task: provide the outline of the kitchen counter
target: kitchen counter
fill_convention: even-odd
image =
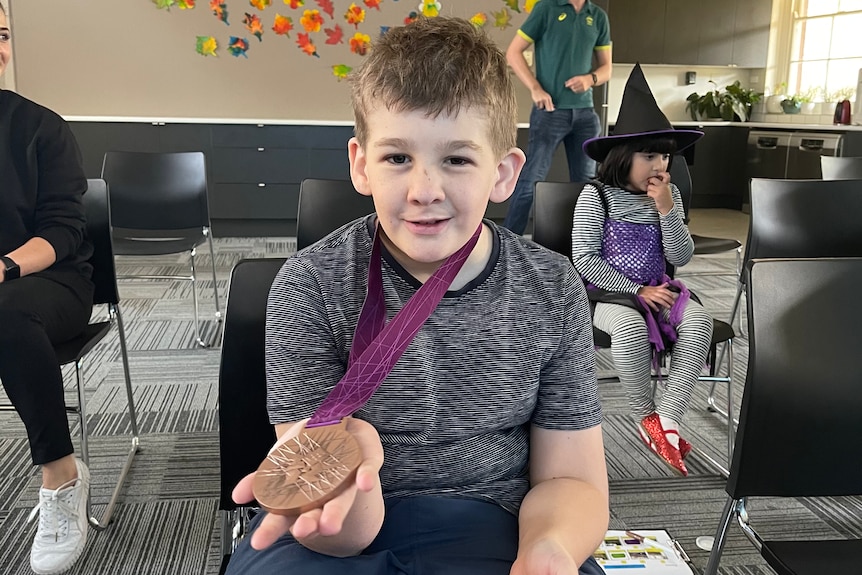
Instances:
[[[752,129],[776,129],[793,131],[849,132],[847,131],[862,132],[862,125],[846,125],[789,123],[775,122],[740,122],[718,121],[673,121],[673,125],[679,127],[727,126],[736,127],[742,127]]]

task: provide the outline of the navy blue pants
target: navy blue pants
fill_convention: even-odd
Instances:
[[[508,575],[516,557],[518,542],[518,518],[493,503],[476,500],[436,497],[410,497],[386,500],[386,517],[380,534],[361,555],[347,558],[334,558],[308,550],[287,535],[265,550],[257,551],[250,547],[250,535],[260,522],[263,513],[253,519],[248,534],[234,553],[227,569],[227,575],[250,574],[255,575],[296,574],[311,575]],[[580,575],[603,575],[601,569],[591,557],[580,569]]]

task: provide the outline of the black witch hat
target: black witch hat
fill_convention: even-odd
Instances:
[[[655,136],[668,137],[677,141],[677,152],[693,144],[704,135],[702,131],[690,130],[676,130],[658,106],[641,69],[640,65],[636,63],[627,81],[613,135],[593,138],[583,143],[583,150],[588,156],[599,162],[603,161],[612,147],[625,141],[646,136]]]

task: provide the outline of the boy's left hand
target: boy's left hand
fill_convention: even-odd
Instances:
[[[563,545],[559,541],[552,539],[543,539],[538,541],[528,549],[519,549],[518,556],[510,571],[510,575],[578,575],[578,565]]]
[[[655,201],[656,207],[661,215],[667,215],[673,208],[673,200],[670,187],[670,174],[667,172],[661,172],[649,178],[647,188],[647,195]]]

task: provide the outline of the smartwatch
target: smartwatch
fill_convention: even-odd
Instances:
[[[0,256],[0,261],[2,261],[5,267],[4,281],[14,280],[20,278],[20,268],[16,262],[7,256]]]
[[[593,72],[590,73],[593,82],[593,86],[596,86],[598,82],[598,80],[597,75]]]

